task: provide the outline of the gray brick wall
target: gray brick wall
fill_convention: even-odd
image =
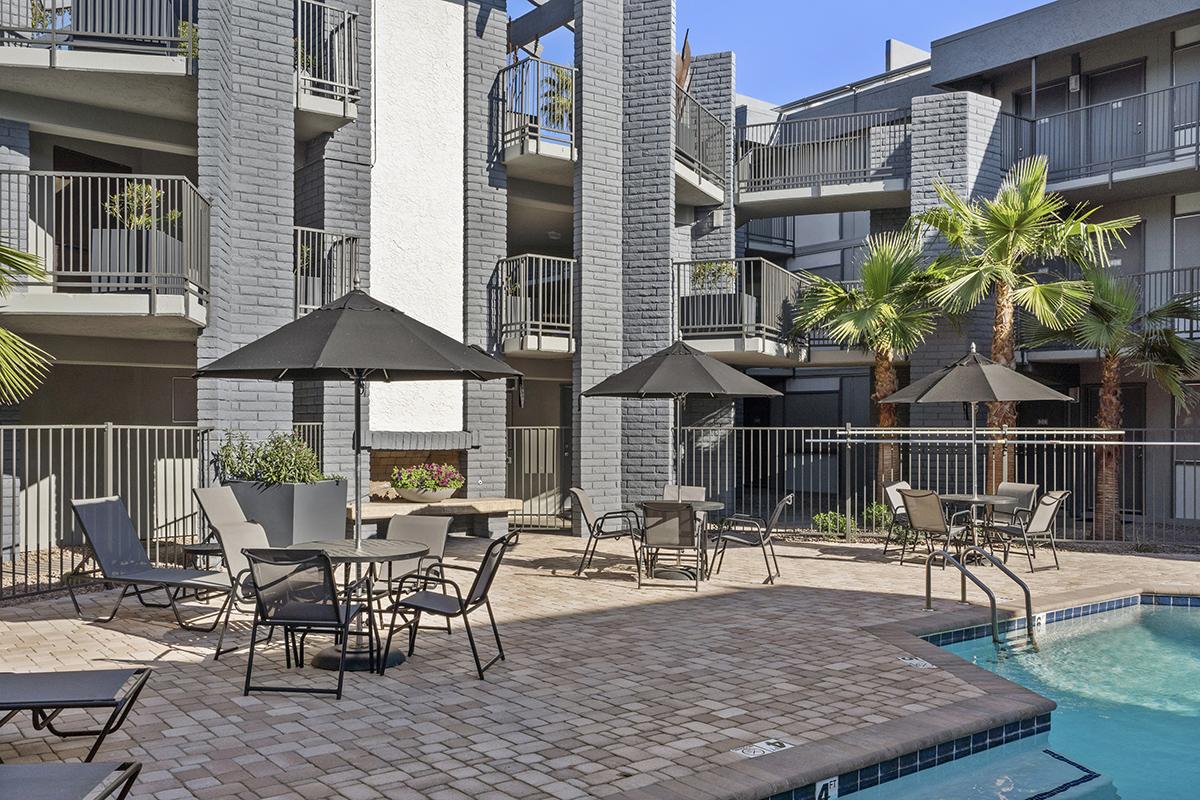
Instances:
[[[697,219],[692,230],[692,259],[725,259],[734,257],[736,252],[735,217],[733,210],[734,164],[733,158],[735,133],[736,75],[735,57],[732,51],[698,56],[693,60],[690,91],[697,101],[726,125],[725,161],[724,170],[726,188],[724,204],[720,208],[723,213],[722,225],[713,225],[712,208],[697,209]]]
[[[0,196],[4,200],[0,205],[0,239],[13,246],[28,250],[29,210],[29,182],[24,176],[4,175],[0,177]],[[30,164],[29,127],[27,123],[0,118],[0,170],[29,170]]]
[[[622,213],[623,19],[611,0],[575,0],[575,63],[579,70],[576,87],[579,152],[574,179],[574,250],[577,272],[573,287],[577,349],[572,362],[573,391],[572,468],[574,483],[589,492],[599,513],[617,508],[621,500],[621,400],[582,397],[581,392],[622,368]]]
[[[294,127],[292,1],[286,0],[207,0],[199,6],[198,22],[202,35],[198,74],[198,174],[200,191],[212,201],[211,292],[207,326],[198,341],[198,360],[202,365],[290,321],[292,314],[292,254]],[[289,428],[292,420],[292,391],[290,385],[261,381],[200,380],[198,394],[199,422],[220,430],[238,429],[257,434]]]
[[[626,0],[624,7],[623,65],[624,75],[622,252],[623,364],[629,366],[670,344],[673,324],[672,261],[690,258],[690,227],[676,224],[674,161],[674,54],[675,0]],[[669,475],[673,410],[670,400],[625,400],[621,417],[622,466],[620,490],[626,503],[655,496]]]
[[[910,208],[878,209],[870,211],[869,233],[874,234],[890,231],[897,231],[903,228],[910,216]]]
[[[466,0],[465,13],[464,268],[464,341],[482,345],[495,356],[498,346],[490,320],[489,288],[497,261],[507,255],[507,176],[495,147],[497,77],[505,62],[508,23],[505,0]],[[505,382],[499,381],[483,383],[468,381],[464,383],[464,425],[477,445],[467,452],[466,469],[468,495],[503,495],[506,488],[505,435],[506,413]],[[502,519],[492,523],[491,533],[498,533],[506,523]]]

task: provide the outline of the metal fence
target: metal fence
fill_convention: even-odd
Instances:
[[[738,129],[737,171],[738,189],[742,192],[797,189],[832,183],[854,183],[902,177],[907,179],[910,169],[910,113],[906,108],[746,125]]]
[[[777,248],[792,249],[795,243],[795,218],[791,216],[753,219],[746,223],[747,246],[751,248],[758,246],[765,246]]]
[[[358,15],[344,8],[315,0],[298,0],[295,11],[294,44],[294,64],[297,76],[297,93],[330,99],[347,104],[357,103],[360,96],[357,29]]]
[[[507,496],[522,500],[521,511],[509,513],[509,525],[518,528],[556,530],[570,527],[571,519],[566,509],[567,481],[571,471],[567,429],[560,427],[508,427],[507,432]]]
[[[575,87],[576,71],[574,67],[529,57],[520,59],[500,71],[499,78],[503,119],[499,129],[498,147],[501,152],[511,146],[523,146],[545,142],[574,148],[575,106]]]
[[[762,258],[743,259],[676,262],[674,279],[676,288],[677,322],[681,336],[686,339],[695,338],[734,336],[743,337],[763,337],[780,342],[791,341],[792,313],[795,299],[803,284],[800,277]]]
[[[38,48],[48,50],[49,66],[56,67],[61,53],[69,51],[91,51],[185,56],[194,59],[198,52],[199,31],[196,22],[196,0],[47,0],[0,0],[0,46]]]
[[[499,339],[503,341],[518,339],[523,344],[538,350],[546,337],[569,340],[572,336],[573,314],[572,290],[575,261],[570,259],[527,254],[499,260],[497,267],[500,294]]]
[[[702,177],[724,188],[725,184],[725,163],[727,127],[717,116],[707,109],[689,93],[677,84],[675,90],[676,137],[675,148],[677,159]]]
[[[323,435],[323,423],[317,422],[293,423],[293,433],[302,439],[316,455],[320,466],[324,470]]]
[[[1001,163],[1001,168],[1006,171],[1022,159],[1034,154],[1033,142],[1034,130],[1034,124],[1031,120],[1005,112],[1000,112],[995,130],[998,140]]]
[[[684,458],[681,473],[683,484],[706,486],[709,498],[725,502],[723,514],[748,513],[765,518],[780,497],[795,492],[795,502],[785,513],[784,526],[797,530],[831,533],[882,534],[889,518],[883,504],[882,486],[897,479],[942,493],[971,492],[970,432],[963,429],[795,428],[691,428],[683,430]],[[1137,542],[1200,545],[1200,431],[1180,430],[1013,429],[981,431],[977,470],[982,488],[990,488],[1000,480],[1036,483],[1044,491],[1063,489],[1072,492],[1057,523],[1057,536],[1063,540]]]
[[[359,263],[359,241],[357,237],[312,228],[294,227],[294,315],[298,318],[342,296],[357,286]]]
[[[192,489],[207,483],[208,432],[195,427],[103,425],[0,426],[0,600],[61,588],[61,578],[86,557],[86,545],[68,502],[72,499],[116,495],[124,500],[139,536],[153,563],[183,564],[182,545],[196,541],[203,533]]]
[[[153,314],[158,295],[186,296],[202,301],[208,296],[210,271],[210,206],[188,178],[171,176],[0,170],[0,238],[39,257],[49,276],[48,284],[26,280],[30,290],[63,293],[147,293]]]

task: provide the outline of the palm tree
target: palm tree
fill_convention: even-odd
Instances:
[[[814,329],[821,328],[838,344],[870,350],[874,358],[872,399],[876,407],[879,427],[889,428],[897,426],[897,410],[895,405],[878,403],[897,389],[896,359],[905,356],[919,346],[933,329],[937,313],[927,297],[938,279],[921,265],[922,244],[915,231],[909,228],[902,231],[881,233],[868,237],[861,269],[861,286],[838,283],[810,273],[804,273],[807,284],[798,299],[793,335],[799,337]],[[898,477],[898,449],[894,444],[880,446],[878,454],[877,482],[882,485]]]
[[[946,283],[932,292],[933,301],[954,314],[969,312],[990,296],[994,302],[991,359],[1011,368],[1015,361],[1015,311],[1018,307],[1031,313],[1038,323],[1052,330],[1064,330],[1082,317],[1090,299],[1091,285],[1082,280],[1052,279],[1038,272],[1049,262],[1061,260],[1088,268],[1107,267],[1109,250],[1122,244],[1122,235],[1140,222],[1136,215],[1101,222],[1093,219],[1099,208],[1082,204],[1071,207],[1061,196],[1047,191],[1047,161],[1043,155],[1021,160],[1010,169],[993,199],[963,200],[941,182],[935,185],[941,205],[915,215],[918,223],[939,234],[949,249],[934,261],[947,277]],[[993,429],[1016,424],[1014,403],[989,404],[988,425]],[[992,447],[988,455],[992,462],[988,473],[992,482],[1004,479],[999,470],[1000,448]]]
[[[1177,323],[1200,323],[1200,294],[1182,294],[1153,309],[1145,310],[1136,283],[1105,271],[1092,269],[1083,274],[1091,295],[1085,314],[1064,330],[1053,330],[1032,321],[1024,328],[1023,338],[1028,346],[1034,347],[1063,342],[1097,352],[1100,365],[1099,405],[1095,422],[1097,427],[1108,430],[1119,430],[1123,424],[1121,381],[1124,374],[1135,370],[1152,379],[1186,407],[1193,398],[1185,380],[1200,371],[1200,343],[1178,334]],[[1119,502],[1120,446],[1111,445],[1097,448],[1094,524],[1103,536],[1121,538]]]
[[[45,351],[16,334],[0,326],[0,404],[14,404],[29,396],[45,376],[51,357]],[[34,255],[12,247],[0,240],[0,298],[7,296],[19,278],[23,276],[39,280],[45,280],[45,274],[38,258]]]

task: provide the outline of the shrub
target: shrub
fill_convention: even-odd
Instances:
[[[331,479],[322,472],[316,455],[303,439],[295,434],[275,433],[262,442],[254,443],[244,434],[229,434],[213,456],[213,464],[218,478],[223,481],[236,480],[252,481],[268,485],[291,483],[308,484]]]
[[[867,529],[876,530],[886,529],[892,523],[892,513],[884,503],[874,502],[866,507],[862,513],[862,527]]]
[[[440,464],[428,463],[406,468],[393,468],[391,483],[393,488],[426,491],[435,491],[441,489],[460,489],[465,483],[465,477],[451,464]]]
[[[812,520],[814,529],[823,533],[844,533],[848,531],[849,527],[847,516],[835,511],[826,511],[814,515]]]
[[[157,226],[165,231],[180,219],[182,213],[177,209],[160,209],[164,194],[163,190],[148,182],[131,182],[126,184],[122,190],[109,196],[103,204],[103,209],[124,227],[130,230],[152,230]]]

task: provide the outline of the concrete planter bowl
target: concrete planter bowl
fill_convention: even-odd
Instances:
[[[438,502],[450,498],[456,490],[452,488],[444,488],[435,490],[411,489],[396,489],[397,494],[403,499],[410,502],[421,503],[429,503]]]
[[[247,518],[264,526],[271,547],[283,547],[298,543],[323,540],[338,540],[345,537],[347,524],[346,506],[348,494],[346,480],[339,479],[307,484],[284,484],[270,485],[249,481],[228,481]]]

